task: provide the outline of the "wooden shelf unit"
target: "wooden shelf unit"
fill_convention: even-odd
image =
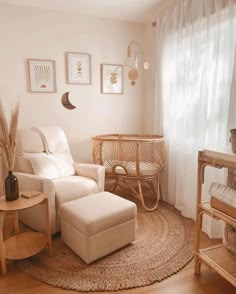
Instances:
[[[203,151],[199,151],[198,158],[198,171],[197,194],[197,207],[196,214],[195,237],[195,248],[194,271],[196,274],[200,274],[202,262],[223,277],[235,287],[236,287],[236,255],[231,252],[222,244],[212,247],[207,248],[203,250],[200,250],[200,234],[202,227],[202,219],[204,214],[218,220],[222,220],[236,228],[236,219],[235,219],[220,211],[211,207],[210,202],[202,202],[202,186],[204,183],[204,179],[205,167],[209,166],[217,168],[231,168],[236,169],[236,154],[235,154],[228,150],[219,151],[215,150],[205,150]]]

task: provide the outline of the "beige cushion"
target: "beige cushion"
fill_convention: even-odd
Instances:
[[[33,154],[28,154],[27,157],[31,164],[35,175],[36,175],[47,178],[48,179],[53,179],[67,176],[74,175],[75,172],[72,164],[67,158],[65,154],[56,154],[37,153]]]
[[[110,161],[105,161],[104,164],[106,167],[106,171],[107,173],[111,173],[112,171],[112,167],[116,165],[115,172],[118,175],[124,175],[126,174],[125,169],[127,170],[128,174],[132,176],[136,176],[137,172],[136,166],[136,162],[134,161],[124,161],[112,160],[108,160]],[[149,162],[140,162],[139,166],[140,170],[140,174],[143,176],[151,176],[157,174],[160,170],[160,165],[155,163]]]
[[[136,206],[134,203],[115,195],[108,192],[104,192],[92,195],[87,197],[69,202],[63,204],[60,208],[61,217],[69,223],[87,236],[89,236],[100,232],[112,227],[128,221],[134,219],[134,216],[136,216]]]
[[[66,177],[60,178],[52,180],[54,184],[56,195],[56,206],[59,207],[64,203],[82,197],[98,192],[98,187],[97,182],[92,179],[79,176],[70,176]]]

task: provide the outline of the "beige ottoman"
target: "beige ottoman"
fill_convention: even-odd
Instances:
[[[136,205],[132,202],[108,192],[103,192],[95,194],[62,204],[60,208],[61,232],[62,240],[87,263],[89,263],[114,251],[126,245],[135,240],[135,226],[137,211]]]

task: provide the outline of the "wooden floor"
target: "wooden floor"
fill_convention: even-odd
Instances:
[[[204,266],[202,266],[202,271],[200,276],[195,275],[193,272],[193,260],[181,271],[167,279],[159,283],[156,283],[150,286],[128,290],[124,290],[115,292],[114,293],[137,294],[141,293],[152,294],[156,293],[161,294],[232,294],[236,294],[236,289],[217,274],[211,271]],[[79,293],[74,291],[61,289],[62,288],[55,288],[46,284],[36,280],[27,275],[16,267],[12,261],[8,261],[7,266],[7,275],[0,274],[0,294],[53,294],[64,294]],[[202,232],[201,245],[202,248],[219,243],[219,240],[211,240]],[[6,226],[6,235],[8,230]],[[104,293],[112,293],[110,292],[101,292]]]
[[[114,292],[115,293],[135,294],[141,293],[152,294],[156,293],[161,294],[209,294],[236,294],[236,289],[217,274],[209,270],[203,266],[201,275],[199,276],[193,274],[193,262],[190,262],[183,270],[162,282],[153,284],[153,285],[146,287]],[[78,293],[78,292],[56,288],[47,285],[28,276],[16,267],[13,262],[8,262],[7,267],[7,275],[0,274],[0,293],[3,294],[55,294],[65,294]],[[202,247],[209,246],[209,244],[216,244],[217,242],[208,239],[204,233]]]

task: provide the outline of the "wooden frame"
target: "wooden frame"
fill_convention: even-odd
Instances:
[[[91,84],[91,54],[86,53],[66,52],[67,75],[67,83],[72,84],[80,84],[87,85]]]
[[[42,93],[55,93],[56,91],[56,74],[55,61],[51,60],[32,59],[28,59],[29,74],[30,84],[30,90],[31,92]]]
[[[104,94],[123,94],[123,65],[117,64],[101,64],[101,93]]]

